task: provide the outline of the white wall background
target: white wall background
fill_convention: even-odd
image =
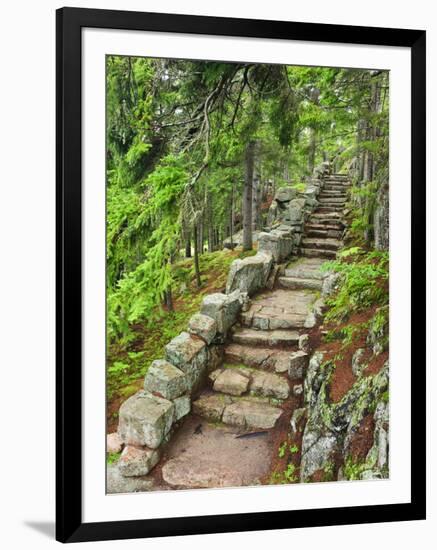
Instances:
[[[36,2],[22,0],[2,5],[0,111],[0,202],[1,282],[0,321],[1,325],[0,430],[1,451],[0,456],[0,544],[6,549],[31,548],[37,550],[53,547],[54,495],[54,237],[55,225],[54,178],[55,156],[55,9],[64,5],[54,0]],[[437,110],[432,98],[437,88],[437,21],[430,0],[416,0],[414,4],[373,0],[360,4],[345,0],[291,2],[251,0],[238,3],[233,0],[207,3],[203,0],[161,0],[157,2],[134,0],[73,0],[71,6],[136,10],[330,23],[413,28],[425,28],[428,32],[428,153],[437,151],[436,133],[432,132]],[[387,545],[401,549],[417,546],[430,549],[437,532],[437,494],[429,497],[429,520],[418,522],[186,537],[146,541],[148,548],[212,549],[242,545],[254,548],[313,548],[320,545],[327,550],[383,548]],[[437,231],[436,215],[430,209],[437,200],[436,184],[428,188],[428,259],[429,337],[437,329],[436,298],[432,283],[437,277],[435,247],[432,237]],[[436,489],[436,476],[430,467],[437,458],[436,445],[437,405],[434,396],[437,379],[432,367],[437,365],[436,353],[429,349],[428,377],[429,490]],[[99,542],[105,548],[143,548],[145,541]],[[437,181],[437,169],[429,153],[428,182]]]

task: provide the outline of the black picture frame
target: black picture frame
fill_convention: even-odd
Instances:
[[[425,480],[425,334],[420,324],[413,320],[425,317],[425,70],[426,33],[422,30],[414,30],[287,22],[88,9],[62,8],[56,13],[57,113],[57,317],[56,446],[56,539],[62,542],[72,542],[260,530],[333,525],[386,522],[425,519],[426,511]],[[82,461],[81,404],[82,302],[81,129],[81,30],[85,27],[248,37],[404,47],[411,48],[412,162],[411,168],[412,188],[412,351],[411,362],[412,370],[411,399],[412,404],[411,503],[255,513],[91,523],[82,523]]]

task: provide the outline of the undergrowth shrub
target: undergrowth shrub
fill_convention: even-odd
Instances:
[[[324,269],[341,274],[341,281],[338,292],[327,300],[329,310],[325,317],[326,321],[342,321],[347,319],[350,314],[360,312],[373,305],[383,306],[388,304],[388,272],[389,264],[388,251],[375,251],[367,252],[359,247],[353,247],[340,252],[337,259],[324,265]]]

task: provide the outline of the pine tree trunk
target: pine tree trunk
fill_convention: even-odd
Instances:
[[[169,312],[173,312],[174,310],[173,300],[171,286],[165,293],[165,303],[167,308]]]
[[[315,166],[316,141],[316,131],[314,128],[310,128],[310,141],[309,145],[308,164],[308,170],[310,174],[312,174]]]
[[[206,222],[207,224],[208,246],[208,251],[209,253],[213,252],[214,248],[213,225],[213,213],[211,195],[212,194],[208,193],[207,200],[207,210],[208,214]]]
[[[198,228],[197,224],[195,224],[193,230],[194,252],[194,263],[196,283],[197,288],[200,288],[201,284],[200,272],[199,263],[199,245],[198,232]]]
[[[230,223],[229,227],[230,231],[230,241],[231,249],[233,249],[233,243],[234,223],[234,183],[232,183],[231,193],[230,214]]]
[[[191,237],[189,233],[187,233],[185,241],[185,257],[187,258],[191,258]]]
[[[261,178],[260,174],[258,170],[254,170],[253,184],[252,193],[252,227],[253,231],[254,231],[260,228],[260,218],[261,192]]]
[[[252,197],[253,183],[254,161],[254,155],[255,143],[251,141],[246,145],[245,162],[245,176],[243,196],[243,250],[247,251],[253,249],[252,232]]]

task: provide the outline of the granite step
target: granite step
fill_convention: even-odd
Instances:
[[[284,288],[297,290],[298,289],[305,289],[314,290],[318,291],[322,289],[322,280],[310,278],[306,278],[290,277],[284,276],[278,278],[278,283],[280,287]]]
[[[251,346],[277,347],[284,346],[297,346],[299,339],[299,334],[297,331],[281,329],[271,330],[260,330],[244,327],[234,329],[232,336],[232,341],[236,343]]]
[[[345,210],[345,206],[331,205],[321,205],[314,211],[317,213],[341,213]]]
[[[342,243],[340,240],[327,238],[326,239],[306,238],[302,238],[302,246],[306,248],[316,248],[326,250],[333,250],[335,251],[342,247]]]
[[[288,278],[313,279],[317,280],[322,281],[326,275],[321,269],[321,266],[325,263],[324,260],[319,259],[315,258],[302,258],[300,261],[291,263],[285,268],[284,272],[284,276]]]
[[[328,213],[320,212],[321,213],[314,212],[309,218],[309,224],[317,223],[316,224],[328,225],[339,224],[343,225],[343,218],[341,214],[337,212]]]
[[[235,396],[251,395],[279,399],[283,400],[288,398],[290,394],[290,386],[288,380],[283,376],[274,373],[247,367],[230,365],[226,364],[210,373],[209,378],[212,385],[213,391]]]
[[[276,288],[272,292],[262,293],[252,298],[249,309],[240,315],[241,324],[246,327],[261,330],[292,329],[298,329],[304,327],[307,318],[313,302],[315,298],[312,293],[300,290],[293,290],[281,288]]]
[[[339,231],[343,227],[342,226],[341,222],[334,222],[330,225],[328,225],[317,223],[311,223],[307,222],[305,226],[305,231],[308,230],[316,230],[331,231],[329,230]]]
[[[225,346],[224,351],[224,361],[229,364],[243,365],[264,370],[270,370],[280,374],[288,371],[290,360],[290,350],[273,349],[266,347],[252,347],[235,343],[230,343]]]
[[[340,196],[341,197],[345,197],[347,196],[347,192],[342,187],[337,189],[332,189],[324,187],[323,187],[321,191],[320,192],[319,197],[325,197],[323,196],[330,197],[336,197]]]
[[[270,429],[275,427],[277,421],[282,415],[284,411],[280,408],[272,405],[268,401],[254,397],[234,398],[225,394],[217,393],[211,394],[204,394],[192,403],[193,412],[211,422],[220,422],[245,429]]]
[[[307,257],[319,258],[334,259],[336,258],[336,252],[331,250],[327,250],[314,248],[308,248],[302,247],[299,251],[302,256]]]
[[[320,202],[347,202],[347,196],[345,195],[332,195],[320,194],[318,198],[319,203]]]
[[[338,229],[319,229],[305,228],[305,236],[309,237],[322,238],[330,238],[341,239],[342,235],[342,231]]]

